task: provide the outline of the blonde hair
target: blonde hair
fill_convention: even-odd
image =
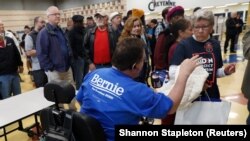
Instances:
[[[135,21],[139,21],[141,26],[142,26],[142,23],[139,17],[131,17],[127,19],[123,29],[120,38],[119,36],[119,41],[123,40],[123,39],[131,36],[131,32],[133,28],[134,24]]]

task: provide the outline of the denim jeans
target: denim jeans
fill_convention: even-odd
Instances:
[[[20,79],[17,73],[13,74],[10,74],[0,75],[0,91],[2,99],[8,98],[9,97],[13,94],[14,95],[20,94],[21,92]]]
[[[80,87],[82,83],[84,75],[84,64],[85,66],[84,61],[82,58],[78,57],[76,60],[75,58],[73,64],[72,62],[72,67],[73,75],[76,85],[76,86],[77,91]]]

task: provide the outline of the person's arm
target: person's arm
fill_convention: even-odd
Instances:
[[[246,33],[245,34],[242,40],[243,44],[243,54],[245,59],[250,60],[250,31],[249,31]]]
[[[46,71],[53,69],[53,64],[50,60],[49,53],[49,40],[48,33],[46,36],[45,31],[41,30],[37,37],[36,46],[37,55],[41,68],[45,70]]]
[[[186,83],[189,76],[197,66],[202,65],[197,62],[201,59],[197,56],[199,55],[196,55],[189,59],[186,59],[181,63],[178,77],[177,78],[175,84],[168,95],[169,98],[173,101],[173,105],[171,109],[168,114],[170,114],[175,113],[180,103],[184,93]]]
[[[14,52],[16,60],[18,67],[18,72],[21,73],[23,72],[23,63],[21,57],[21,56],[15,44],[12,44],[16,47],[14,47]],[[11,41],[14,43],[14,40]]]
[[[89,71],[95,70],[96,68],[93,62],[90,57],[90,51],[91,45],[90,41],[91,35],[90,35],[92,31],[93,30],[95,29],[91,29],[89,30],[88,30],[84,37],[84,44],[83,42],[84,50],[84,58],[88,64],[89,66]]]
[[[25,47],[26,55],[29,56],[33,56],[31,57],[36,56],[36,51],[33,46],[33,44],[34,46],[33,41],[30,35],[26,35],[25,40]]]

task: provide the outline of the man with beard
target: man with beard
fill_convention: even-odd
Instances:
[[[92,71],[99,68],[107,67],[111,67],[111,58],[116,46],[116,43],[114,39],[114,35],[111,28],[106,24],[108,16],[103,12],[99,12],[94,15],[96,25],[97,26],[88,30],[84,38],[85,58],[85,59],[88,64],[89,69],[87,70]]]

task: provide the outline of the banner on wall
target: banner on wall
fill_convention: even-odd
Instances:
[[[152,1],[148,3],[148,7],[149,11],[155,11],[155,8],[160,7],[162,7],[175,6],[176,2],[169,0],[164,0],[166,1],[160,0],[161,1],[153,0]]]

